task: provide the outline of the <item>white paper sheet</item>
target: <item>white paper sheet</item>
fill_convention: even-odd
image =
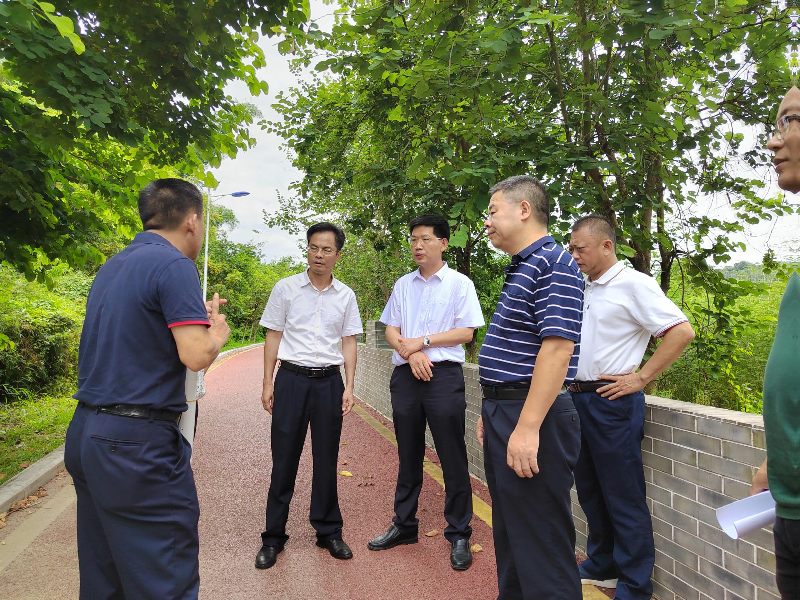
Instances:
[[[775,502],[768,490],[740,500],[716,509],[716,516],[722,529],[729,537],[736,539],[758,529],[774,523],[776,517],[775,510]]]
[[[181,416],[179,424],[180,430],[183,435],[192,446],[193,444],[194,434],[196,419],[196,401],[205,394],[204,379],[204,371],[196,372],[187,369],[185,384],[185,392],[187,400],[187,409]]]

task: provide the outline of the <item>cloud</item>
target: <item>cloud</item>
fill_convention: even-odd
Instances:
[[[242,243],[246,242],[263,243],[263,250],[267,261],[287,256],[303,257],[297,245],[303,239],[302,235],[296,236],[279,229],[267,227],[263,219],[263,211],[274,212],[279,208],[278,194],[288,196],[291,182],[301,179],[301,173],[292,166],[291,159],[281,145],[283,141],[278,135],[263,131],[258,127],[251,127],[251,134],[257,141],[256,145],[248,151],[239,153],[236,158],[225,160],[219,168],[212,170],[220,186],[211,194],[225,194],[241,190],[250,192],[249,196],[238,198],[226,197],[218,198],[213,201],[233,210],[240,224],[229,236],[232,241]],[[226,93],[239,101],[251,103],[257,107],[267,121],[280,121],[280,115],[272,107],[279,93],[287,91],[298,84],[298,78],[290,71],[289,62],[292,57],[285,57],[278,52],[277,45],[280,40],[276,38],[262,38],[260,44],[265,54],[266,67],[260,70],[258,76],[269,83],[269,94],[253,97],[244,82],[235,82],[225,87]],[[332,24],[334,8],[316,0],[311,3],[312,16],[321,29],[329,29]]]

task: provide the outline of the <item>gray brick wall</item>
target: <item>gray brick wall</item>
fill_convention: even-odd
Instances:
[[[647,396],[645,438],[642,445],[647,485],[647,501],[652,514],[656,552],[656,564],[653,577],[655,596],[660,600],[777,600],[778,594],[774,581],[774,549],[771,529],[761,529],[739,540],[731,540],[718,527],[714,512],[719,506],[747,496],[752,475],[765,457],[765,442],[762,416]],[[388,383],[392,370],[390,349],[384,338],[385,326],[371,321],[367,323],[366,344],[360,344],[355,386],[357,397],[388,418],[392,417]],[[480,411],[481,396],[476,365],[466,364],[464,370],[467,398],[466,440],[470,473],[484,481],[482,450],[475,437],[475,427]],[[578,546],[585,551],[588,527],[573,488],[572,503]],[[432,448],[433,442],[429,431],[425,437]]]

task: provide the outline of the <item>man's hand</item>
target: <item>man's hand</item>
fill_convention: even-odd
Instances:
[[[767,462],[766,458],[764,462],[755,474],[753,478],[749,495],[753,495],[769,489],[769,486],[767,474]]]
[[[484,432],[484,428],[482,419],[482,415],[478,419],[476,427],[476,437],[479,442],[479,444],[483,447]]]
[[[227,324],[225,315],[219,313],[219,305],[228,302],[224,299],[220,300],[218,293],[215,293],[211,302],[211,308],[208,314],[210,324],[209,332],[220,344],[220,349],[228,341],[231,331],[229,325]]]
[[[355,401],[353,390],[346,388],[343,394],[342,399],[342,415],[345,416],[350,413],[354,405]]]
[[[649,383],[638,372],[625,375],[600,375],[600,380],[609,380],[614,382],[598,389],[597,392],[603,397],[614,400],[622,396],[634,393],[640,391]]]
[[[211,317],[213,301],[206,301],[204,302],[207,312],[207,316],[210,318]],[[219,298],[219,304],[220,306],[225,304],[228,302],[227,299],[223,298]]]
[[[409,356],[416,352],[419,352],[423,347],[423,337],[415,338],[407,338],[399,337],[398,340],[399,345],[398,352],[404,359],[409,360]]]
[[[272,383],[268,381],[265,381],[262,392],[262,396],[261,399],[263,408],[271,415],[273,411],[274,395],[274,387]]]
[[[531,478],[535,474],[539,472],[538,463],[539,431],[539,427],[525,427],[518,424],[510,436],[507,448],[507,463],[509,467],[513,469],[518,476]]]
[[[422,352],[415,352],[408,357],[413,376],[419,380],[430,381],[433,375],[432,373],[433,363],[427,355]]]

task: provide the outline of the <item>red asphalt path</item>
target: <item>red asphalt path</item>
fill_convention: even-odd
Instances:
[[[339,470],[352,473],[352,477],[339,476],[339,497],[344,522],[343,537],[353,550],[354,558],[344,561],[333,559],[326,550],[315,547],[315,532],[308,522],[312,466],[309,434],[301,461],[287,529],[290,539],[273,569],[255,570],[253,562],[260,545],[271,462],[269,447],[270,416],[261,407],[260,397],[264,355],[261,347],[233,356],[212,369],[206,377],[207,394],[199,403],[199,420],[193,463],[200,502],[200,598],[205,600],[261,598],[295,600],[318,598],[341,600],[492,600],[498,596],[491,527],[474,516],[472,542],[483,546],[469,571],[455,572],[449,566],[449,544],[441,533],[446,523],[443,517],[444,491],[426,472],[419,505],[420,543],[379,552],[368,551],[367,542],[390,526],[398,460],[395,446],[354,412],[345,418],[339,455]],[[473,488],[484,501],[490,501],[487,488],[473,479]],[[421,534],[434,530],[440,533],[429,538]],[[435,454],[429,451],[428,458],[437,463]]]
[[[309,436],[301,461],[288,525],[289,541],[273,569],[255,570],[254,559],[259,548],[271,465],[269,446],[270,416],[260,407],[263,351],[260,347],[227,357],[213,366],[206,376],[207,395],[200,401],[200,416],[193,461],[200,503],[200,599],[205,600],[271,599],[296,600],[323,598],[327,600],[493,600],[498,596],[491,528],[474,515],[472,543],[482,546],[468,572],[454,572],[449,565],[449,545],[442,535],[444,491],[438,482],[425,472],[418,514],[420,521],[420,543],[371,553],[365,546],[372,537],[385,531],[391,521],[397,462],[396,447],[355,411],[344,420],[338,470],[351,472],[352,477],[339,476],[339,497],[344,520],[343,536],[354,551],[354,559],[340,562],[315,545],[315,534],[308,521],[312,468]],[[64,471],[44,486],[43,497],[8,515],[0,532],[0,600],[62,600],[78,598],[79,583],[76,538],[76,504],[71,479]],[[473,492],[486,503],[491,503],[487,488],[473,478]],[[603,600],[607,596],[591,586],[584,586],[584,600]],[[362,408],[390,430],[392,424],[362,404]],[[427,459],[438,465],[436,454],[428,450]],[[421,534],[438,531],[429,538]]]

